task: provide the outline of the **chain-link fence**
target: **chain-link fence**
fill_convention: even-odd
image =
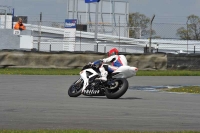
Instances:
[[[158,47],[159,48],[168,50],[168,52],[183,53],[200,53],[200,43],[199,39],[196,38],[190,39],[189,36],[195,36],[195,33],[189,35],[189,29],[187,29],[188,25],[186,24],[182,24],[164,23],[154,23],[153,26],[153,30],[155,30],[155,34],[153,37],[154,42]],[[163,39],[161,40],[159,42],[159,39]],[[197,30],[198,32],[198,29]]]
[[[77,29],[75,37],[74,47],[74,51],[85,51],[106,52],[112,47],[117,47],[121,52],[138,53],[143,53],[148,51],[150,44],[149,37],[150,39],[149,28],[149,24],[146,29],[141,27],[137,27],[131,26],[126,23],[121,23],[121,21],[115,23],[115,24],[108,23],[104,23],[98,22],[98,31],[97,38],[98,42],[94,40],[95,27],[95,23],[87,22],[89,23],[82,23],[81,16],[79,16],[77,20]],[[159,23],[153,23],[152,27],[153,29],[153,34],[151,38],[151,46],[152,52],[182,53],[200,53],[200,42],[198,39],[190,40],[188,37],[184,38],[179,29],[182,29],[187,31],[188,25],[186,24]],[[67,44],[66,37],[64,37],[64,31],[66,30],[64,27],[65,22],[59,22],[55,20],[49,20],[41,18],[40,22],[40,16],[35,16],[27,17],[27,23],[25,23],[27,30],[30,30],[33,37],[33,47],[38,50],[43,51],[64,51],[63,47]],[[6,21],[7,24],[12,23],[11,21]]]
[[[98,46],[100,52],[105,52],[111,47],[118,47],[122,52],[141,53],[148,51],[149,43],[149,34],[143,35],[141,27],[128,27],[127,24],[120,24],[116,24],[116,26],[112,27],[108,24],[98,24],[98,40],[100,41],[98,44],[94,40],[94,34],[89,35],[85,32],[94,33],[94,25],[89,27],[88,24],[78,24],[77,32],[76,37],[76,42],[75,51],[95,51],[97,44]],[[178,53],[200,53],[200,42],[197,40],[182,39],[177,33],[181,27],[187,27],[186,24],[171,24],[153,23],[153,29],[155,32],[152,37],[152,44],[151,44],[153,52],[157,52]],[[41,24],[48,27],[52,27],[64,30],[64,22],[53,22],[45,21]],[[56,44],[57,41],[63,37],[62,35],[51,35],[50,39],[51,44]],[[46,37],[45,40],[50,36],[43,33],[41,36]],[[131,36],[131,30],[135,36]],[[54,33],[59,32],[54,29]],[[37,33],[33,36],[37,37]],[[84,29],[84,26],[89,28]],[[34,23],[36,22],[31,22]],[[37,43],[37,38],[36,41]],[[46,46],[49,47],[51,46]]]

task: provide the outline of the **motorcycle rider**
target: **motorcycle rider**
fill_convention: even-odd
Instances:
[[[115,48],[111,48],[113,49],[109,50],[108,54],[108,58],[101,59],[93,62],[94,63],[89,62],[85,67],[90,67],[92,66],[96,71],[100,70],[99,71],[101,75],[101,77],[96,79],[106,82],[104,81],[107,81],[107,76],[109,71],[111,73],[117,69],[119,68],[117,67],[123,66],[127,66],[127,60],[125,56],[123,55],[119,55],[119,51]],[[88,81],[89,82],[86,74],[82,75],[81,74],[83,81],[84,79],[84,84],[82,90],[82,94],[88,85]],[[102,62],[106,63],[111,61],[112,65],[102,64]]]
[[[100,74],[101,72],[101,77],[97,79],[104,81],[107,81],[107,78],[108,72],[112,73],[114,71],[119,67],[122,66],[127,66],[127,60],[125,56],[123,55],[119,55],[119,51],[115,48],[111,48],[113,49],[109,50],[108,54],[108,58],[105,58],[101,60],[105,63],[110,62],[113,64],[111,65],[104,64],[99,68]]]

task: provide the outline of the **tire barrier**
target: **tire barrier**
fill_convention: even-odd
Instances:
[[[167,64],[167,68],[170,70],[200,70],[200,54],[168,54],[167,61],[168,59]]]

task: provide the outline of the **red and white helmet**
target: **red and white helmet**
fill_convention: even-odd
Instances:
[[[119,51],[115,48],[112,48],[110,51],[109,49],[108,56],[117,55],[118,55]]]

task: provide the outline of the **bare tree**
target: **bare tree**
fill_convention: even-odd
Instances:
[[[143,14],[141,14],[137,12],[135,13],[133,13],[129,14],[129,26],[130,28],[129,33],[129,37],[137,38],[138,28],[141,32],[141,36],[149,36],[150,32],[149,28],[150,24],[150,20],[151,22],[150,18],[149,18]],[[156,33],[153,29],[152,31],[152,35],[155,35]]]
[[[192,40],[200,40],[200,18],[198,16],[194,15],[191,15],[187,17],[187,24],[186,28],[184,27],[180,27],[177,31],[177,36],[178,36],[182,39],[187,40],[185,39]]]

